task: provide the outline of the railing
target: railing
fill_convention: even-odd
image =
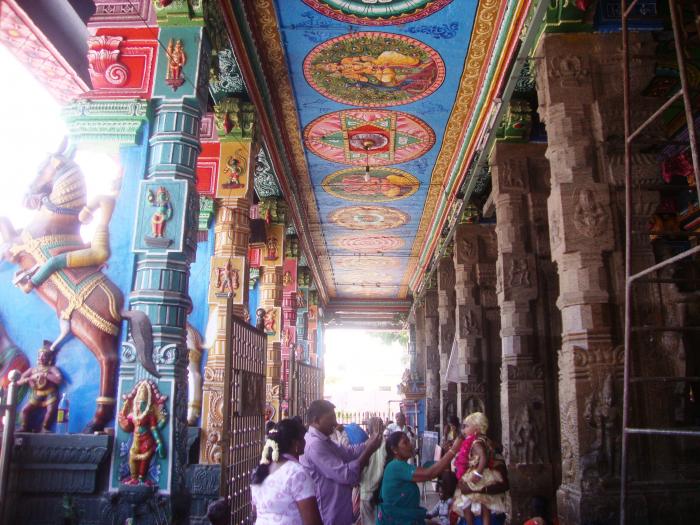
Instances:
[[[4,517],[7,510],[6,507],[10,466],[11,460],[12,450],[14,446],[14,430],[16,414],[16,407],[18,395],[18,387],[17,382],[20,378],[20,372],[13,370],[8,374],[9,382],[7,394],[4,398],[0,393],[0,410],[2,426],[2,438],[0,452],[0,523],[5,523]]]

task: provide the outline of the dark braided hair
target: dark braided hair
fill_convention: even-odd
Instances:
[[[406,435],[403,431],[397,431],[392,433],[386,438],[385,443],[386,456],[384,466],[381,472],[384,472],[387,466],[395,457],[393,449],[397,447],[399,443]],[[371,500],[377,506],[381,501],[380,493],[383,481],[383,475],[382,479],[375,490]]]
[[[293,442],[303,440],[306,430],[304,426],[297,418],[281,420],[275,427],[271,429],[267,435],[267,439],[276,442],[280,455],[292,452]],[[263,449],[267,463],[260,463],[253,472],[251,478],[251,484],[256,485],[262,484],[270,472],[270,465],[273,461],[272,452],[272,448],[267,447]]]

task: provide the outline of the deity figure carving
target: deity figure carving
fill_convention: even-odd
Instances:
[[[527,405],[523,405],[522,409],[515,419],[514,426],[513,454],[515,462],[521,464],[533,464],[537,462],[541,462],[541,458],[539,450],[538,439],[539,432],[536,419],[532,413],[531,408]]]
[[[302,309],[306,307],[306,303],[303,291],[299,291],[296,295],[295,300],[297,309]]]
[[[584,412],[584,418],[588,425],[595,429],[596,437],[591,447],[591,452],[587,454],[586,463],[597,465],[599,476],[614,476],[616,471],[615,459],[617,450],[616,443],[619,432],[617,428],[619,416],[619,409],[614,400],[614,383],[613,374],[609,373],[604,379],[602,391],[595,389],[586,400]]]
[[[236,293],[240,286],[238,269],[232,267],[231,260],[227,260],[226,265],[222,267],[215,267],[216,279],[215,287],[218,291],[214,294],[218,297],[235,297]]]
[[[87,194],[83,175],[64,142],[58,152],[49,156],[32,182],[24,201],[25,206],[36,210],[27,226],[20,232],[16,231],[8,219],[0,216],[0,257],[16,264],[20,267],[16,280],[18,284],[36,277],[33,291],[58,314],[60,330],[59,336],[51,343],[51,351],[57,351],[69,336],[73,335],[92,352],[100,366],[100,386],[94,416],[84,430],[89,433],[102,430],[114,413],[118,359],[119,334],[122,319],[132,321],[131,337],[135,346],[137,357],[146,371],[157,377],[159,373],[153,361],[151,327],[147,314],[139,311],[122,311],[123,297],[117,286],[102,273],[101,262],[106,237],[94,240],[87,252],[80,234],[80,215],[93,212],[89,203],[86,211]],[[75,255],[66,255],[66,262],[87,264],[90,260],[91,266],[59,268],[61,262],[49,262],[52,258],[63,253]],[[45,282],[38,283],[43,267],[46,263],[53,268]],[[109,209],[112,199],[108,196],[99,200],[98,207]],[[101,219],[105,227],[109,213]]]
[[[151,218],[151,223],[152,237],[146,237],[146,241],[147,245],[155,245],[158,241],[163,239],[167,223],[173,216],[173,211],[169,192],[165,187],[160,186],[154,195],[152,190],[148,189],[147,199],[151,206],[156,208]]]
[[[266,254],[265,260],[272,261],[276,260],[278,258],[277,249],[277,241],[276,237],[269,237],[266,242]]]
[[[119,425],[122,430],[129,433],[133,433],[133,439],[128,454],[129,476],[121,480],[124,484],[133,485],[143,484],[152,485],[153,481],[147,478],[149,469],[153,456],[157,453],[160,458],[166,458],[166,449],[160,434],[167,422],[167,413],[165,407],[167,396],[161,395],[156,385],[152,381],[143,380],[136,384],[130,393],[124,397],[124,403],[118,418]]]
[[[276,326],[277,320],[276,318],[277,314],[275,309],[272,308],[264,314],[264,330],[266,334],[271,335],[275,335],[277,330]]]
[[[187,61],[187,56],[184,50],[183,42],[181,39],[175,40],[170,38],[167,48],[167,56],[166,83],[172,87],[174,92],[178,88],[183,85],[185,81],[182,72],[183,68]]]
[[[574,225],[579,232],[586,237],[594,238],[604,233],[608,222],[608,215],[601,205],[597,202],[593,191],[589,189],[582,189],[578,193],[575,203],[573,221]]]
[[[46,409],[41,426],[41,433],[47,433],[55,421],[59,404],[58,388],[63,381],[63,377],[60,371],[54,364],[55,353],[51,351],[51,341],[44,341],[43,345],[38,354],[38,362],[35,366],[28,369],[23,373],[17,383],[19,386],[28,384],[31,388],[29,401],[22,410],[20,420],[20,432],[31,432],[30,419],[37,410]]]
[[[462,334],[459,335],[470,335],[474,333],[474,332],[478,332],[479,328],[478,322],[472,310],[470,310],[462,317]]]
[[[238,189],[243,187],[241,180],[243,173],[243,168],[239,159],[238,159],[233,156],[229,156],[224,169],[224,175],[229,179],[221,185],[226,189]]]
[[[511,286],[531,286],[530,273],[528,267],[528,263],[527,259],[514,257],[511,261],[509,285]]]

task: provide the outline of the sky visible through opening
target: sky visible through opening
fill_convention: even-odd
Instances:
[[[22,207],[22,198],[47,154],[56,150],[68,132],[61,115],[61,106],[31,74],[4,46],[0,45],[0,68],[6,81],[0,84],[0,98],[5,101],[0,107],[0,215],[8,217],[16,228],[21,228],[31,219],[33,211]],[[75,159],[85,174],[89,198],[108,191],[118,171],[117,163],[104,153],[83,148],[77,151]],[[90,239],[92,228],[83,228],[83,238]]]
[[[394,413],[398,410],[400,397],[397,393],[397,386],[400,382],[404,371],[408,366],[408,355],[406,347],[397,342],[388,345],[380,339],[372,336],[366,330],[338,329],[328,329],[325,334],[325,353],[324,360],[325,374],[324,397],[336,405],[336,412],[371,412]]]

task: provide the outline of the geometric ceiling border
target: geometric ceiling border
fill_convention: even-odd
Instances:
[[[0,44],[5,46],[27,69],[50,94],[61,104],[66,104],[83,93],[89,90],[89,86],[85,83],[57,50],[43,32],[38,28],[24,11],[14,0],[1,0],[0,5]]]
[[[319,226],[320,218],[305,159],[291,85],[288,74],[273,0],[259,0],[241,3],[219,0],[219,4],[223,10],[235,53],[252,101],[258,110],[260,127],[270,156],[270,160],[285,198],[290,206],[290,213],[296,225],[302,250],[309,254],[308,263],[324,305],[336,294],[332,271],[324,237]],[[274,90],[270,89],[271,83],[266,79],[274,79]]]
[[[476,148],[475,140],[486,126],[491,105],[506,74],[511,57],[517,48],[519,32],[526,20],[531,2],[490,0],[479,3],[464,71],[454,106],[445,131],[443,143],[432,172],[431,182],[406,273],[402,282],[400,297],[405,297],[409,288],[415,291],[420,282],[420,276],[425,269],[436,246],[442,226],[447,218],[447,211],[456,196],[456,191],[466,175],[468,162]]]

